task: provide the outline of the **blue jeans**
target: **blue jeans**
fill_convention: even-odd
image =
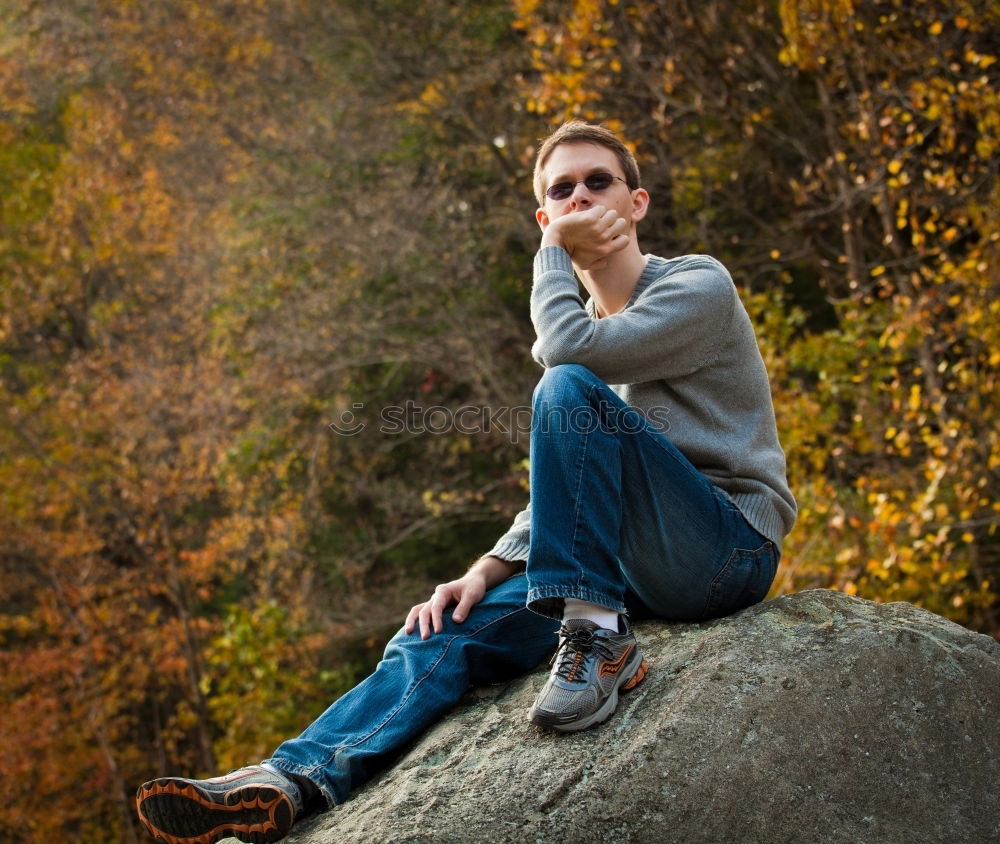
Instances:
[[[752,529],[725,493],[713,486],[670,442],[583,366],[567,365],[547,369],[535,390],[531,442],[531,539],[526,571],[492,588],[461,625],[446,616],[444,630],[425,640],[401,630],[393,637],[374,673],[332,704],[302,735],[279,746],[268,763],[314,781],[330,805],[336,805],[451,708],[471,686],[506,681],[536,667],[554,648],[563,598],[576,597],[639,617],[696,620],[728,614],[762,600],[774,576],[779,554],[773,543]]]
[[[726,615],[762,600],[775,576],[779,553],[775,544],[752,528],[726,493],[711,483],[668,439],[589,370],[576,364],[549,368],[536,387],[533,406],[530,472],[532,519],[528,565],[528,607],[538,612],[560,618],[563,598],[574,597],[637,616],[691,621]]]
[[[473,686],[506,681],[521,675],[538,665],[555,647],[558,623],[525,608],[526,578],[522,572],[490,590],[462,624],[456,624],[446,613],[443,630],[422,641],[418,630],[408,636],[402,629],[388,643],[383,658],[371,675],[333,704],[297,738],[281,744],[268,762],[283,771],[307,777],[317,785],[330,806],[344,802],[352,789],[364,782],[456,704],[463,694]]]

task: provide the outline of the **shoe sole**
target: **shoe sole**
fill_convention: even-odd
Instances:
[[[218,803],[212,794],[203,791],[188,780],[166,778],[142,785],[137,794],[137,808],[140,821],[154,840],[170,844],[212,844],[226,837],[234,837],[247,844],[272,844],[285,836],[291,828],[294,812],[290,799],[280,789],[266,785],[238,787],[224,797],[228,803]]]
[[[649,669],[649,664],[642,656],[640,651],[636,647],[634,659],[622,674],[622,681],[614,687],[602,705],[588,716],[577,721],[561,722],[558,715],[536,710],[533,705],[529,713],[529,721],[537,725],[562,732],[576,732],[596,726],[608,720],[612,715],[617,707],[619,692],[629,692],[645,679]],[[629,670],[637,661],[638,665],[630,674]]]

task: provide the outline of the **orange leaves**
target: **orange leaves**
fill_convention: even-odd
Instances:
[[[803,70],[814,70],[826,63],[836,44],[849,40],[856,29],[853,0],[781,0],[778,6],[783,32],[786,43],[778,56],[783,63],[797,66]]]
[[[120,794],[149,772],[149,758],[167,756],[187,770],[212,768],[203,701],[199,700],[200,640],[212,634],[211,603],[233,568],[225,543],[213,541],[209,528],[223,507],[214,479],[224,439],[239,416],[227,363],[213,355],[205,317],[215,292],[218,252],[216,204],[225,207],[226,194],[211,195],[229,133],[219,111],[231,84],[249,80],[274,58],[271,42],[239,16],[223,26],[221,10],[204,4],[99,3],[85,20],[66,7],[58,26],[27,25],[55,13],[49,3],[24,11],[25,26],[12,31],[1,69],[5,119],[16,111],[18,120],[0,123],[0,291],[3,313],[0,332],[0,531],[5,545],[0,574],[5,600],[0,636],[17,660],[8,674],[39,712],[48,698],[67,711],[65,719],[42,721],[28,740],[35,765],[33,792],[17,801],[45,840],[68,835],[76,840],[125,840]],[[0,724],[19,718],[20,700],[10,685],[0,684]],[[0,827],[20,829],[5,794]],[[220,56],[231,73],[221,78],[207,71]],[[267,10],[253,2],[240,10],[262,18]],[[252,123],[235,116],[231,122],[253,133]],[[0,736],[0,754],[9,759],[7,736]],[[69,780],[87,784],[68,793]]]
[[[800,503],[800,520],[785,546],[783,590],[825,583],[868,598],[912,601],[969,624],[981,624],[997,601],[996,562],[983,553],[999,523],[992,466],[1000,465],[1000,438],[990,420],[1000,395],[989,368],[977,362],[998,348],[995,335],[972,339],[982,306],[977,288],[983,284],[996,292],[996,279],[984,264],[973,285],[958,284],[954,266],[948,279],[928,278],[929,283],[963,290],[947,302],[953,314],[972,313],[974,321],[962,328],[948,317],[933,318],[914,299],[869,310],[843,307],[841,328],[821,336],[784,336],[769,313],[781,310],[779,305],[750,302],[765,351],[791,479]],[[929,338],[942,349],[932,371],[925,371],[919,350]],[[794,372],[814,372],[815,381],[805,393],[791,379]]]
[[[274,52],[274,43],[259,34],[255,34],[245,41],[238,41],[230,46],[226,56],[226,61],[233,64],[240,63],[251,68],[270,58]]]
[[[622,59],[617,38],[613,36],[607,18],[616,3],[597,0],[573,0],[569,14],[560,14],[557,20],[548,20],[540,2],[519,2],[515,4],[518,14],[513,26],[524,32],[531,47],[532,64],[540,74],[540,82],[528,96],[526,103],[528,110],[542,114],[552,114],[560,120],[572,116],[594,119],[596,114],[591,105],[599,96],[598,90],[612,86],[615,75],[622,71]]]
[[[73,4],[27,3],[0,59],[0,535],[4,538],[0,742],[13,747],[4,725],[37,712],[38,726],[9,757],[41,787],[0,802],[0,828],[47,807],[45,838],[77,837],[87,811],[91,840],[106,840],[119,822],[110,795],[153,773],[161,758],[185,772],[210,773],[213,752],[235,766],[302,723],[288,699],[319,700],[350,682],[349,665],[324,678],[315,671],[324,633],[368,635],[399,614],[408,578],[433,578],[464,562],[523,500],[522,443],[466,437],[334,437],[326,423],[360,402],[359,419],[376,422],[378,405],[419,399],[518,406],[536,374],[525,356],[531,326],[523,315],[534,233],[524,176],[543,124],[572,116],[604,119],[635,142],[654,201],[642,242],[657,254],[710,251],[732,266],[758,328],[801,517],[786,545],[777,589],[832,586],[870,598],[911,600],[987,630],[997,608],[1000,444],[995,418],[1000,395],[1000,199],[995,162],[1000,134],[994,4],[958,0],[945,15],[925,3],[789,0],[778,6],[749,0],[514,0],[518,38],[506,30],[509,8],[483,4],[378,4],[102,0],[78,14]],[[82,805],[66,795],[65,782],[86,782],[79,765],[99,771]],[[73,698],[65,718],[45,693],[53,688]]]
[[[983,414],[1000,399],[995,380],[983,364],[997,347],[997,334],[985,326],[984,286],[997,298],[997,265],[981,260],[979,244],[996,242],[996,224],[980,217],[972,235],[971,211],[995,191],[995,167],[989,163],[995,149],[998,109],[980,67],[992,65],[984,43],[965,40],[971,15],[954,22],[934,18],[932,9],[894,5],[895,11],[868,22],[854,35],[833,21],[832,4],[813,4],[827,11],[810,16],[811,33],[794,32],[786,20],[786,36],[810,44],[825,43],[828,61],[798,54],[798,67],[814,72],[827,92],[855,90],[858,96],[827,112],[840,128],[839,138],[851,139],[842,156],[850,171],[866,174],[882,226],[882,244],[865,243],[871,286],[889,308],[873,315],[887,374],[877,382],[852,377],[857,392],[843,394],[877,430],[872,464],[859,466],[853,481],[868,529],[836,557],[858,594],[913,600],[971,624],[989,616],[986,608],[996,604],[996,560],[987,538],[998,523],[988,504],[997,485],[985,467],[995,461],[996,438]],[[876,46],[867,47],[863,31],[891,41],[898,63],[881,64]],[[975,18],[993,17],[979,5]],[[905,91],[906,107],[892,100]],[[802,3],[785,6],[801,15]],[[870,292],[864,300],[870,309],[875,301]]]

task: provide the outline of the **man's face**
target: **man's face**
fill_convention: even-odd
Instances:
[[[536,218],[543,231],[552,220],[564,215],[587,210],[598,204],[614,210],[631,225],[643,216],[648,202],[648,196],[642,188],[631,192],[624,180],[625,174],[613,151],[600,145],[589,143],[568,143],[559,145],[554,149],[543,167],[542,176],[543,192],[557,183],[575,184],[572,193],[564,199],[554,199],[544,196],[542,206],[536,211]],[[605,190],[593,191],[583,181],[594,174],[609,174],[616,177]]]

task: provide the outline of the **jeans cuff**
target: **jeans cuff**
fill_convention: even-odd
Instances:
[[[550,587],[531,588],[528,592],[526,605],[528,609],[541,615],[556,619],[562,619],[565,598],[573,598],[593,603],[622,614],[627,613],[623,600],[607,594],[584,588],[574,587]]]

